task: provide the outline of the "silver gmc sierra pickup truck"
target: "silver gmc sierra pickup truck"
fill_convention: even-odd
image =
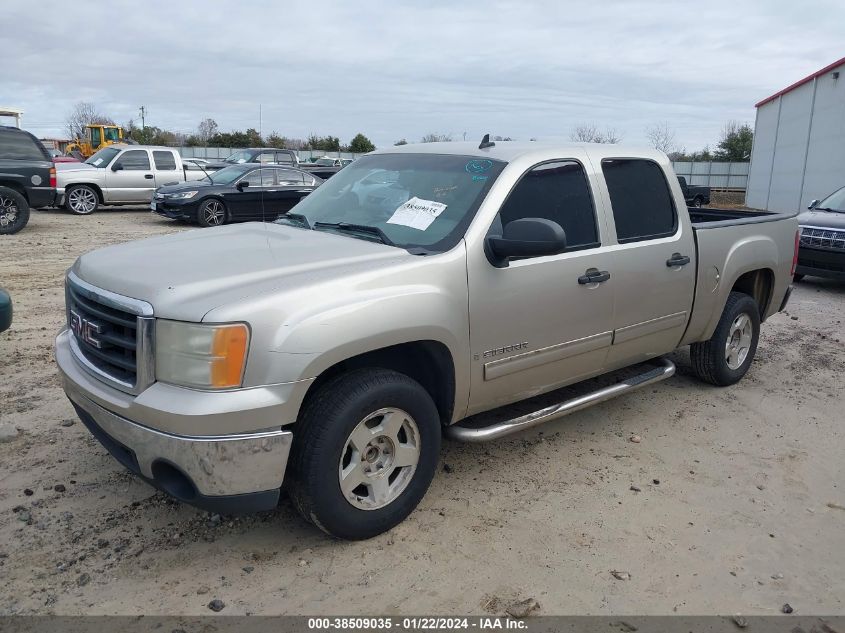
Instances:
[[[55,353],[66,393],[91,433],[127,468],[182,501],[217,512],[247,512],[274,508],[283,484],[303,516],[329,534],[348,539],[367,538],[396,526],[419,504],[435,473],[442,434],[459,441],[490,441],[672,376],[675,365],[661,356],[690,344],[693,369],[705,382],[727,386],[743,378],[754,358],[761,323],[786,305],[795,264],[797,224],[794,215],[688,209],[667,157],[660,152],[614,145],[489,142],[480,143],[438,143],[392,147],[360,158],[334,176],[278,221],[191,231],[104,248],[82,255],[66,274],[67,326],[57,337]],[[549,392],[611,372],[578,395],[549,402]],[[484,413],[521,400],[522,415]]]

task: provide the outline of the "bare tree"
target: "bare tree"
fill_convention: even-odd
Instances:
[[[204,118],[199,124],[197,130],[197,137],[204,142],[208,142],[209,139],[217,134],[219,130],[218,125],[214,119],[210,118]]]
[[[677,142],[675,130],[666,121],[647,127],[645,132],[646,136],[650,143],[654,148],[667,154],[673,153],[679,151],[679,146]]]
[[[451,134],[447,134],[429,133],[422,137],[421,141],[422,143],[441,142],[449,142],[453,140]]]
[[[85,137],[85,126],[91,124],[98,124],[115,125],[114,121],[109,117],[98,112],[94,104],[87,102],[79,102],[73,108],[71,112],[66,119],[66,131],[70,139],[79,139]]]
[[[586,142],[612,144],[619,143],[622,139],[622,134],[614,128],[607,127],[602,132],[595,123],[575,125],[570,132],[570,140],[577,142]]]

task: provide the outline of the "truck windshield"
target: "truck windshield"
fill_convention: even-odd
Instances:
[[[845,187],[843,187],[826,198],[816,205],[815,209],[820,210],[841,213],[845,213]]]
[[[249,162],[251,162],[252,156],[252,152],[246,151],[240,151],[232,154],[223,161],[227,163],[238,164]]]
[[[426,253],[447,251],[457,244],[487,193],[506,164],[501,161],[462,155],[397,153],[364,156],[344,168],[296,205],[292,212],[304,225],[321,230],[335,230],[330,225],[354,225],[378,230],[343,231],[344,235],[361,239],[378,239],[379,233],[393,245]],[[282,217],[278,223],[292,222]]]
[[[120,151],[118,148],[108,147],[100,150],[95,153],[84,162],[91,165],[100,168],[105,168]]]

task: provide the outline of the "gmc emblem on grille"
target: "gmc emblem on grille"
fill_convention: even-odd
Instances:
[[[96,335],[103,333],[104,329],[102,325],[96,322],[84,318],[71,308],[70,313],[70,329],[78,339],[98,349],[102,348],[102,344]]]

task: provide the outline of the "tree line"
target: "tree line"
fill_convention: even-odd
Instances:
[[[729,121],[724,125],[719,139],[713,151],[708,144],[701,150],[689,152],[678,140],[676,130],[666,121],[648,126],[645,130],[645,135],[652,147],[665,153],[674,161],[695,161],[742,162],[750,160],[754,133],[753,129],[749,124],[736,121]],[[581,142],[617,143],[622,140],[623,134],[614,128],[600,129],[595,123],[575,125],[570,132],[570,140]]]
[[[206,118],[201,121],[194,132],[189,134],[169,130],[153,125],[139,126],[133,118],[122,125],[125,137],[140,144],[174,146],[243,147],[273,147],[283,149],[365,153],[376,149],[371,140],[361,133],[356,134],[348,143],[344,143],[336,136],[311,134],[305,139],[283,136],[274,131],[264,137],[255,128],[222,132],[214,119]],[[85,138],[85,125],[94,124],[116,125],[111,117],[100,112],[93,104],[81,102],[75,105],[66,120],[66,132],[71,139]]]
[[[274,131],[264,137],[254,128],[222,132],[214,119],[207,118],[200,121],[195,131],[189,134],[172,131],[152,125],[138,126],[133,118],[123,125],[126,137],[142,144],[177,146],[242,147],[274,147],[283,149],[365,153],[375,150],[374,144],[362,133],[356,134],[346,145],[336,136],[311,134],[305,139],[283,136]],[[666,121],[648,126],[644,131],[646,138],[654,148],[664,152],[674,161],[698,161],[741,162],[750,160],[753,138],[753,129],[749,124],[729,120],[723,127],[720,137],[712,151],[708,144],[702,150],[688,152],[677,138],[676,130]],[[77,103],[66,119],[66,131],[71,139],[85,137],[85,124],[115,124],[113,119],[97,110],[93,103]],[[612,127],[601,128],[594,123],[582,123],[571,127],[570,140],[579,142],[618,143],[623,140],[624,133]],[[453,141],[453,134],[431,132],[423,136],[420,143]],[[494,136],[493,141],[511,141],[511,137]],[[393,144],[398,146],[409,143],[403,138]]]

